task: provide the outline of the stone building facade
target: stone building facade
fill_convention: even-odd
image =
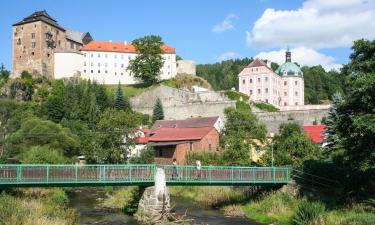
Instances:
[[[73,49],[78,50],[83,46],[92,40],[91,36],[88,32],[82,33],[70,30],[63,27],[45,11],[38,11],[25,18],[21,21],[13,24],[13,70],[12,72],[14,76],[19,76],[22,71],[27,71],[34,76],[45,76],[50,78],[54,78],[54,53],[56,49]]]
[[[286,61],[274,72],[266,63],[259,59],[256,59],[240,72],[239,77],[239,91],[249,96],[250,101],[257,102],[263,102],[271,104],[279,108],[289,106],[299,106],[304,105],[304,83],[303,74],[300,68],[295,63],[291,62],[291,52],[287,49],[286,56]]]

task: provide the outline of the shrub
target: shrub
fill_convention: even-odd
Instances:
[[[229,90],[225,92],[226,96],[230,99],[233,100],[240,101],[241,96],[242,97],[242,101],[247,102],[249,98],[250,97],[242,93],[235,91]]]
[[[274,106],[273,105],[261,102],[253,104],[258,108],[265,111],[270,112],[276,112],[280,110],[278,109]]]
[[[293,222],[293,225],[320,225],[324,223],[322,219],[322,215],[325,211],[325,207],[322,203],[318,202],[312,202],[302,201],[298,206],[292,218]]]
[[[196,160],[200,160],[202,164],[203,165],[207,166],[208,165],[223,165],[223,159],[222,154],[218,153],[213,153],[201,152],[203,153],[197,152],[192,152],[188,154],[187,153],[186,158],[187,164],[194,165]]]
[[[21,155],[21,162],[23,163],[36,164],[63,164],[67,162],[67,160],[63,155],[61,151],[47,147],[48,146],[34,146]]]
[[[69,200],[69,199],[64,190],[56,188],[57,189],[51,189],[49,195],[49,197],[50,201],[51,201],[57,205],[62,206],[66,206],[68,204]]]

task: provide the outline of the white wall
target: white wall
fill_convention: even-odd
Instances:
[[[83,66],[85,58],[84,54],[77,52],[55,52],[54,55],[54,78],[57,79],[72,77],[75,75],[81,74],[82,77],[83,67]]]
[[[85,78],[88,79],[95,80],[100,83],[107,84],[118,84],[119,82],[122,84],[134,84],[139,82],[125,69],[129,66],[129,61],[135,58],[138,55],[134,53],[108,52],[87,51],[82,51],[85,53],[86,57],[85,57],[83,73]],[[164,64],[161,70],[160,79],[163,80],[173,78],[176,74],[176,54],[163,54]]]

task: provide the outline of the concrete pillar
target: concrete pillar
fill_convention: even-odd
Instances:
[[[158,222],[163,221],[170,212],[170,198],[168,190],[166,184],[165,172],[162,168],[157,168],[155,178],[155,186],[145,188],[142,196],[139,202],[138,208],[138,212],[136,214],[136,218],[139,222],[149,224],[154,224]]]

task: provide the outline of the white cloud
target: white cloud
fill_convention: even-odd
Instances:
[[[247,45],[255,47],[285,47],[286,45],[297,46],[303,46],[315,48],[350,47],[354,40],[362,38],[373,39],[375,35],[375,0],[306,0],[300,8],[293,10],[284,10],[266,9],[261,16],[255,23],[251,31],[246,32],[247,36]]]
[[[233,23],[234,20],[238,19],[238,16],[234,14],[228,14],[224,20],[223,21],[216,25],[212,28],[212,32],[224,32],[230,30],[234,30],[235,28],[234,24]]]
[[[227,60],[239,58],[241,56],[238,53],[230,51],[226,52],[225,52],[220,55],[216,57],[215,56],[216,61],[220,61],[219,62]]]
[[[297,47],[290,50],[292,54],[292,61],[297,63],[302,66],[306,65],[309,66],[321,65],[328,71],[332,69],[338,69],[342,67],[342,65],[335,62],[334,57],[330,56],[320,53],[313,49],[304,47]],[[281,64],[285,62],[285,49],[281,49],[278,51],[260,52],[254,57],[256,58],[265,59]]]

